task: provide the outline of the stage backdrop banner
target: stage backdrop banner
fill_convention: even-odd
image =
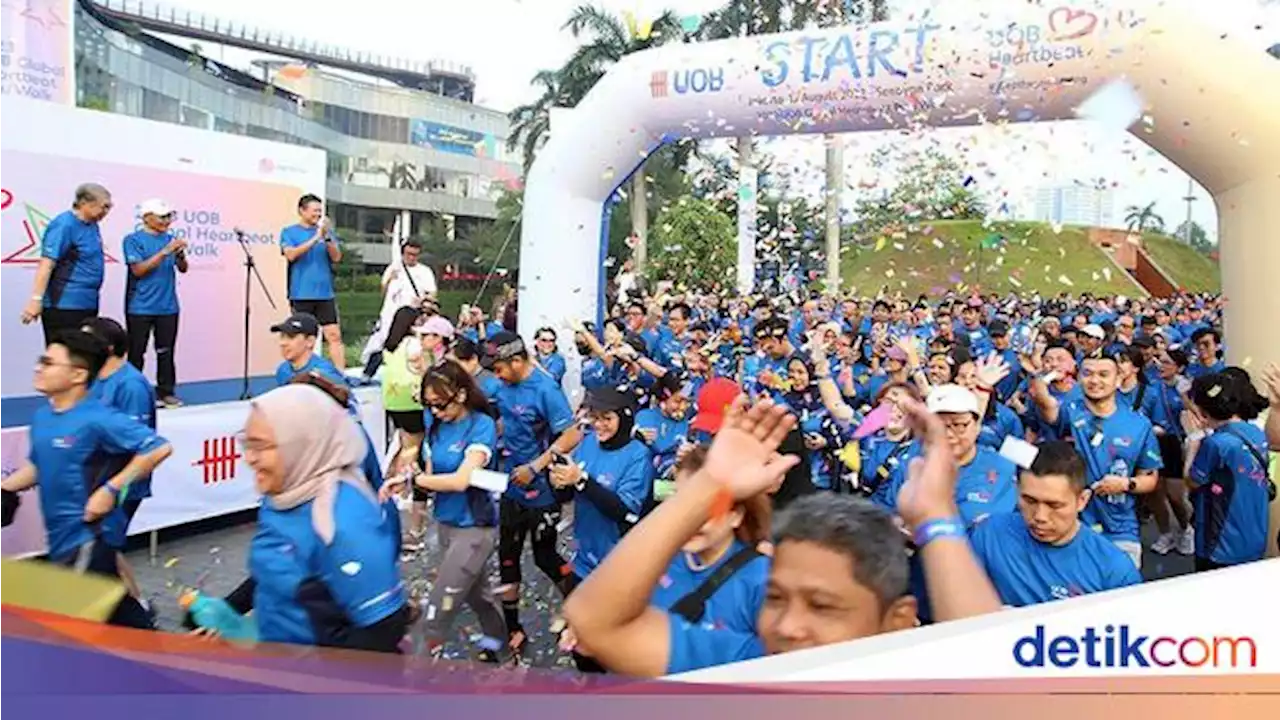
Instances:
[[[285,261],[278,247],[280,229],[295,222],[297,198],[307,192],[323,195],[326,156],[319,150],[23,99],[6,97],[0,157],[5,170],[0,198],[0,272],[4,312],[0,317],[5,356],[1,377],[4,398],[31,395],[32,364],[41,351],[42,335],[39,324],[21,325],[18,312],[29,298],[44,229],[52,218],[70,207],[77,184],[96,181],[111,190],[115,207],[101,225],[107,265],[99,312],[122,321],[127,268],[122,261],[122,239],[141,225],[136,208],[146,199],[159,197],[176,209],[173,232],[188,239],[189,273],[178,275],[180,325],[175,358],[179,383],[234,379],[242,375],[244,256],[233,229],[243,229],[255,261],[277,306],[273,312],[255,280],[250,293],[252,313],[250,375],[269,375],[279,361],[279,350],[268,328],[288,314]],[[154,353],[148,353],[147,373],[154,378]]]
[[[231,402],[160,411],[158,432],[172,444],[173,453],[153,477],[153,496],[142,504],[130,527],[130,534],[135,535],[256,508],[259,501],[251,470],[246,463],[236,437],[242,428],[249,411],[249,402]],[[3,530],[2,551],[4,556],[25,556],[42,554],[46,550],[45,531],[40,512],[38,487],[22,494],[22,504],[11,526]],[[385,432],[385,422],[379,387],[357,389],[355,396],[360,402],[360,419],[368,431],[382,461]],[[4,477],[25,464],[28,451],[28,427],[4,429],[0,435]]]
[[[75,103],[74,42],[74,0],[5,0],[0,9],[0,93],[5,96],[6,114],[9,109],[9,97],[25,97],[69,106]]]

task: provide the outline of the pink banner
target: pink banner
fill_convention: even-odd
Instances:
[[[3,0],[0,7],[0,92],[4,95],[16,95],[68,105],[75,105],[73,12],[72,3],[76,0]]]

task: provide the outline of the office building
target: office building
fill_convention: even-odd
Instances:
[[[1116,227],[1115,206],[1115,194],[1113,190],[1078,184],[1040,187],[1034,192],[1032,206],[1032,220],[1067,225],[1078,225],[1094,227]]]

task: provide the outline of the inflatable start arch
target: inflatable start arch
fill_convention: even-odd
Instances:
[[[1136,89],[1153,124],[1144,124],[1140,138],[1193,176],[1212,196],[1218,208],[1221,270],[1228,303],[1225,323],[1232,363],[1280,361],[1280,293],[1274,285],[1280,264],[1280,60],[1198,23],[1188,1],[1160,3],[1123,0],[1110,3],[1033,7],[964,24],[934,18],[662,47],[632,55],[611,69],[548,140],[530,171],[525,192],[521,250],[520,331],[527,338],[541,325],[564,326],[566,319],[597,317],[603,308],[607,232],[605,203],[655,148],[672,139],[886,130],[914,125],[954,126],[1003,121],[1048,121],[1074,118],[1074,109],[1111,80],[1123,77]]]

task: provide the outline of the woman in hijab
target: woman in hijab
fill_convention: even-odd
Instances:
[[[254,472],[256,488],[265,496],[249,555],[249,570],[254,583],[253,605],[261,641],[397,653],[410,619],[406,593],[397,568],[397,537],[385,507],[381,505],[360,469],[367,449],[358,424],[322,390],[300,383],[278,388],[254,400],[241,438],[245,459]]]
[[[558,456],[552,461],[550,480],[556,490],[574,493],[574,536],[579,547],[573,561],[573,577],[569,580],[570,588],[575,587],[593,571],[627,531],[637,523],[652,500],[653,470],[649,449],[641,442],[633,438],[634,412],[629,394],[612,388],[602,388],[588,394],[584,404],[594,432],[586,436],[574,451],[572,457]],[[598,665],[575,654],[579,669],[585,672],[598,671]]]

